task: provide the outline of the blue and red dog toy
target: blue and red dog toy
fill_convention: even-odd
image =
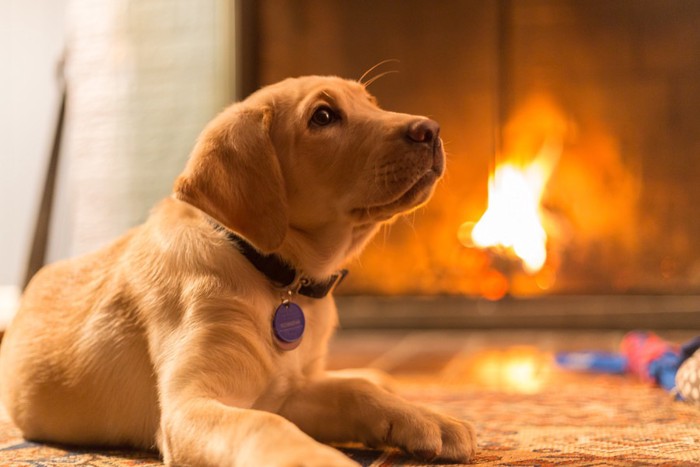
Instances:
[[[674,391],[684,400],[700,403],[700,335],[681,346],[665,341],[653,332],[633,331],[624,336],[620,346],[620,352],[564,352],[556,355],[556,361],[561,367],[574,370],[616,374],[631,373],[646,381],[652,382],[669,391]]]

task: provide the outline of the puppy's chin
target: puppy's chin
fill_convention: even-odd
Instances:
[[[441,172],[431,168],[412,185],[389,202],[372,205],[362,208],[353,209],[351,213],[354,220],[359,223],[378,222],[386,221],[397,215],[409,212],[425,204],[431,197],[437,182],[441,176]]]

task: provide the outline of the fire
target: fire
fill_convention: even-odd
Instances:
[[[542,269],[547,258],[547,235],[544,225],[541,203],[545,188],[561,152],[561,142],[550,137],[544,144],[532,162],[520,167],[510,162],[505,162],[497,166],[489,181],[488,206],[482,217],[473,227],[470,232],[471,238],[464,238],[467,230],[463,225],[460,241],[464,244],[472,244],[480,248],[492,248],[503,250],[520,259],[526,272],[533,274]]]
[[[459,228],[458,239],[464,246],[486,254],[491,265],[484,273],[500,280],[480,280],[480,295],[493,300],[501,299],[506,293],[513,291],[534,290],[522,284],[534,284],[542,291],[552,286],[558,262],[557,258],[548,259],[548,253],[558,252],[561,246],[561,231],[559,220],[550,215],[543,206],[546,190],[564,148],[564,142],[572,139],[575,129],[569,116],[546,94],[533,94],[518,107],[503,129],[502,152],[497,154],[497,161],[489,175],[487,207],[478,222],[466,222]],[[552,201],[548,193],[547,200]]]
[[[650,217],[641,209],[644,167],[631,164],[638,159],[623,145],[597,107],[579,106],[577,100],[561,102],[545,92],[534,92],[512,100],[503,128],[499,128],[492,149],[486,138],[494,128],[480,117],[482,127],[451,113],[445,129],[462,130],[470,137],[453,140],[447,176],[436,191],[433,201],[410,218],[393,223],[384,233],[384,239],[371,243],[352,267],[357,271],[340,290],[347,294],[418,295],[461,295],[495,301],[507,297],[531,297],[551,293],[576,293],[587,287],[625,291],[633,286],[639,263],[625,260],[639,257],[643,241],[639,229]],[[672,235],[665,239],[682,249],[681,240]],[[659,208],[676,195],[668,193]],[[482,308],[485,314],[497,308]],[[609,274],[610,270],[617,271],[613,279]]]

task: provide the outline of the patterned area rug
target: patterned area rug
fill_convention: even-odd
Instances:
[[[668,394],[658,389],[618,377],[590,376],[584,384],[573,382],[532,395],[517,394],[483,390],[447,388],[401,383],[402,393],[409,399],[421,402],[459,417],[473,421],[479,432],[479,453],[471,464],[501,466],[610,465],[618,466],[641,465],[671,465],[700,466],[700,412],[698,408],[674,401]],[[145,452],[89,450],[25,442],[3,411],[0,415],[0,466],[145,466],[162,465],[156,454]],[[398,452],[343,448],[344,452],[365,466],[416,466],[425,464],[412,461]]]
[[[359,358],[375,344],[365,339],[362,346],[344,345],[350,352],[335,360],[339,367],[351,362],[388,370],[397,378],[397,391],[409,400],[419,402],[474,423],[478,432],[479,451],[471,465],[498,466],[645,466],[700,466],[700,407],[678,402],[667,392],[625,376],[566,373],[551,366],[551,354],[521,347],[475,352],[460,352],[447,345],[443,337],[441,345],[427,346],[426,342],[400,340],[405,349],[415,349],[414,354],[392,350],[373,362],[359,362]],[[26,442],[0,408],[0,466],[145,466],[162,465],[157,453],[107,450],[91,450]],[[380,467],[428,465],[410,459],[395,451],[380,451],[343,446],[343,452],[365,466]],[[387,339],[376,340],[386,346]]]

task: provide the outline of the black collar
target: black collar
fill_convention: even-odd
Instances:
[[[321,282],[314,281],[304,276],[288,264],[279,256],[275,254],[263,254],[256,250],[253,246],[240,236],[218,224],[214,224],[215,228],[225,232],[227,238],[255,268],[263,274],[278,288],[287,289],[305,296],[317,299],[323,298],[342,282],[349,271],[343,269],[330,276],[328,280]],[[295,286],[298,290],[290,290]]]

